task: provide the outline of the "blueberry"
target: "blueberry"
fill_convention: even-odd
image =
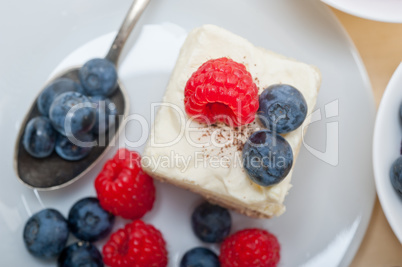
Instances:
[[[90,101],[95,104],[97,105],[96,112],[96,119],[95,124],[93,128],[93,132],[96,134],[101,134],[105,133],[108,129],[114,125],[117,115],[117,110],[115,105],[111,100],[107,98],[103,98],[102,96],[92,96],[94,97],[90,97]]]
[[[293,154],[292,149],[288,142],[281,136],[273,133],[268,130],[260,130],[262,131],[257,131],[252,134],[244,145],[242,155],[244,168],[248,174],[252,181],[262,186],[268,186],[276,184],[282,181],[288,175],[293,163]]]
[[[402,121],[402,105],[401,103],[399,113],[400,121]]]
[[[262,92],[259,98],[259,105],[258,116],[262,124],[267,128],[277,133],[287,133],[296,129],[302,124],[306,117],[308,108],[305,100],[302,94],[297,89],[292,86],[283,84],[276,84],[269,87]]]
[[[64,135],[73,135],[85,133],[90,131],[95,123],[96,115],[95,109],[92,104],[87,97],[79,93],[75,92],[68,92],[58,95],[50,107],[49,116],[53,126],[58,132]],[[70,126],[70,129],[65,127],[65,123],[67,127]]]
[[[72,137],[67,137],[59,134],[56,140],[56,144],[55,149],[56,153],[62,158],[66,160],[73,161],[79,160],[87,156],[91,152],[93,145],[94,138],[93,134],[89,133],[85,133],[80,135]],[[70,139],[74,138],[77,140]]]
[[[401,140],[400,153],[402,156],[402,142]]]
[[[391,183],[396,191],[402,196],[402,156],[399,157],[399,158],[395,160],[391,167],[390,171],[390,175]]]
[[[60,255],[58,259],[58,267],[102,267],[104,266],[101,254],[95,246],[90,243],[86,242],[79,242],[72,244],[65,248]]]
[[[186,252],[181,260],[180,265],[180,267],[219,267],[220,265],[218,256],[212,251],[209,249],[201,247],[196,247]]]
[[[69,233],[67,221],[65,219],[59,212],[53,209],[45,209],[30,217],[25,225],[23,236],[24,242],[29,252],[35,256],[42,258],[50,258],[58,256],[66,245]]]
[[[72,91],[83,92],[81,85],[74,81],[68,78],[59,78],[48,85],[41,93],[38,98],[37,103],[38,108],[41,114],[48,117],[50,107],[55,98],[62,93]]]
[[[88,197],[80,200],[74,204],[69,213],[68,220],[70,231],[78,238],[82,240],[87,241],[93,242],[101,239],[109,234],[112,228],[114,221],[114,215],[106,211],[101,207],[97,198],[92,197]]]
[[[84,89],[87,95],[96,96],[94,95],[109,96],[114,92],[117,87],[117,72],[114,64],[107,60],[99,58],[95,58],[85,63],[83,67],[79,71],[79,78]]]
[[[53,151],[55,146],[56,138],[56,134],[49,119],[42,116],[33,118],[28,122],[25,129],[23,138],[22,142],[25,149],[31,156],[38,158],[43,158],[49,156]]]
[[[214,243],[221,242],[229,234],[231,227],[231,218],[230,214],[227,209],[205,202],[197,207],[194,211],[191,218],[193,230],[198,238],[204,242],[210,243]]]

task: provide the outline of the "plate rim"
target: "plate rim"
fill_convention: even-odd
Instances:
[[[357,48],[349,34],[335,14],[331,9],[329,5],[324,2],[327,0],[320,0],[323,9],[331,19],[337,29],[342,36],[347,46],[353,57],[353,61],[356,65],[360,74],[360,78],[363,84],[366,91],[366,95],[370,98],[368,104],[374,112],[373,125],[373,129],[374,131],[375,120],[377,109],[376,111],[375,97],[374,99],[373,89],[368,73],[363,61]],[[349,266],[352,262],[361,246],[363,240],[366,234],[368,228],[371,221],[372,216],[376,197],[376,192],[375,181],[371,181],[374,183],[371,187],[371,200],[369,204],[370,207],[367,216],[368,219],[365,221],[361,221],[353,240],[349,245],[340,262],[339,266]],[[371,179],[375,180],[374,178],[375,176],[373,171]],[[369,144],[372,145],[372,142]],[[371,134],[373,135],[373,131]]]

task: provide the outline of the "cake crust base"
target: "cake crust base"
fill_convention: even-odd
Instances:
[[[208,201],[212,203],[220,206],[234,211],[249,217],[263,219],[268,219],[273,217],[263,213],[249,208],[244,206],[241,206],[217,196],[210,194],[198,189],[191,185],[176,181],[173,179],[168,178],[157,175],[153,172],[146,168],[142,168],[146,173],[155,179],[163,183],[168,183],[178,187],[192,192],[200,195],[204,197]]]

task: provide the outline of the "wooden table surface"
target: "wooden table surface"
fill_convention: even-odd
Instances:
[[[395,24],[371,21],[353,16],[334,9],[331,9],[335,14],[350,36],[359,52],[368,72],[377,106],[378,107],[384,91],[394,71],[402,60],[402,24]],[[398,240],[393,233],[385,217],[377,197],[369,226],[360,248],[353,261],[350,267],[402,267],[402,247]]]

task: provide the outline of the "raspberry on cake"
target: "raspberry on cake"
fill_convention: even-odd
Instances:
[[[166,105],[162,105],[157,113],[143,157],[149,159],[142,162],[144,171],[155,178],[195,192],[215,203],[253,217],[267,218],[280,215],[285,211],[284,199],[291,186],[290,182],[294,166],[302,141],[302,135],[311,118],[306,118],[302,126],[281,135],[290,146],[293,153],[293,165],[279,182],[269,186],[265,182],[260,185],[251,180],[242,164],[242,153],[244,144],[253,133],[266,128],[259,120],[253,120],[259,105],[257,95],[255,95],[254,84],[258,90],[258,96],[267,88],[273,85],[284,84],[294,87],[301,93],[307,106],[307,114],[311,113],[315,105],[321,79],[319,71],[314,67],[255,46],[245,39],[219,27],[211,25],[205,25],[190,32],[182,48],[169,82],[163,100]],[[171,154],[186,158],[188,164],[184,167],[174,162]],[[225,120],[218,120],[219,115],[225,115],[229,118],[238,118],[233,125],[227,124]],[[242,99],[241,104],[249,104],[237,110],[233,99]],[[244,81],[231,82],[235,79],[229,70],[242,72],[236,78]],[[161,159],[171,158],[173,164],[160,164]],[[223,89],[214,89],[219,81]],[[206,120],[197,120],[197,116],[207,118]],[[183,127],[183,123],[187,123],[187,127]],[[205,124],[209,119],[211,124]],[[277,108],[274,112],[281,112]],[[264,106],[262,111],[268,108]]]
[[[225,57],[221,58],[209,60],[200,66],[197,71],[192,74],[185,87],[184,92],[185,96],[184,100],[186,113],[190,116],[195,116],[194,119],[202,123],[212,124],[220,121],[234,127],[246,124],[253,121],[258,107],[258,89],[252,78],[251,74],[247,71],[245,66],[230,59]]]

